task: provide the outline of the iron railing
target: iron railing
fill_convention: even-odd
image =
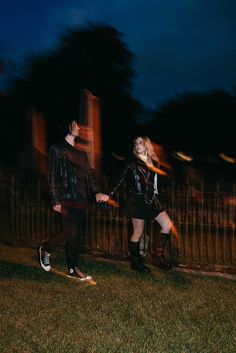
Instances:
[[[166,183],[163,197],[166,207],[174,225],[173,239],[180,251],[181,262],[194,263],[208,263],[226,265],[235,265],[236,257],[235,233],[236,225],[236,182],[212,181],[203,180],[194,182],[187,179],[180,181],[169,179]],[[15,239],[22,240],[41,241],[48,238],[60,229],[60,221],[57,215],[51,210],[45,181],[43,177],[19,175],[10,175],[8,185],[7,194],[10,222],[11,236]],[[131,230],[129,220],[121,215],[120,208],[105,204],[101,205],[91,201],[87,219],[87,229],[81,240],[84,250],[91,253],[97,252],[124,257],[128,256],[128,241]],[[153,221],[147,221],[145,228],[145,233],[148,237],[148,250],[146,254],[150,255],[154,251],[155,241],[158,231],[158,225]],[[125,197],[125,193],[120,193],[117,198],[118,204]]]

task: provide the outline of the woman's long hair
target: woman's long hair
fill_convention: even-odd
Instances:
[[[159,159],[154,151],[154,149],[150,139],[146,136],[138,136],[134,138],[134,143],[133,152],[136,157],[139,158],[139,156],[137,152],[136,151],[135,147],[135,143],[137,139],[137,138],[141,138],[143,141],[144,145],[146,149],[148,158],[149,158],[154,161],[156,161],[159,165]]]

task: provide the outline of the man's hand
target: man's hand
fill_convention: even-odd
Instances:
[[[53,210],[56,212],[61,213],[61,204],[56,204],[53,206]]]

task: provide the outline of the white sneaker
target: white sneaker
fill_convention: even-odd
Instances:
[[[39,248],[39,259],[41,267],[46,271],[50,271],[51,270],[50,261],[50,256],[51,254],[45,251],[43,246],[42,244]]]

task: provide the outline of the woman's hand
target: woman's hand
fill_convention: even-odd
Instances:
[[[109,197],[108,195],[101,193],[97,193],[96,196],[96,202],[100,203],[108,201]]]

